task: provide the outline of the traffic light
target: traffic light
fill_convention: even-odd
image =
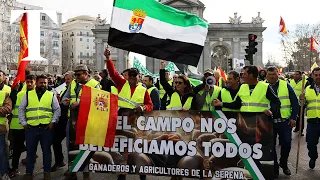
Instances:
[[[231,58],[229,59],[228,60],[228,69],[231,70],[233,69],[233,62]]]
[[[245,51],[247,54],[245,55],[245,59],[249,61],[252,66],[253,64],[253,53],[254,55],[257,51],[257,50],[256,46],[259,44],[256,42],[257,36],[253,34],[249,34],[248,37],[249,43],[248,47],[247,45]]]

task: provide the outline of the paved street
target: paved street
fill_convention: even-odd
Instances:
[[[313,180],[320,179],[320,159],[316,163],[316,167],[314,170],[310,170],[308,166],[309,159],[308,155],[308,151],[306,147],[305,136],[301,138],[301,145],[299,163],[299,167],[298,174],[295,174],[295,169],[297,156],[298,142],[298,133],[293,133],[292,149],[289,158],[289,167],[293,175],[289,176],[285,176],[282,172],[282,169],[280,169],[280,175],[279,179],[306,180]],[[40,146],[39,145],[38,152],[39,157],[37,160],[35,171],[35,180],[42,179],[43,176],[42,171],[42,158]],[[92,179],[95,180],[107,179],[110,180],[116,180],[116,175],[112,174],[92,174]],[[65,172],[66,168],[58,171],[52,174],[53,180],[59,180],[63,179],[63,173]],[[148,179],[157,180],[170,180],[170,177],[163,177],[149,176]],[[139,180],[139,176],[134,175],[130,175],[126,178],[129,180]],[[25,173],[25,167],[20,163],[20,170],[21,174]],[[13,179],[18,180],[22,179],[22,175],[20,176]],[[82,174],[78,174],[78,179],[82,179]],[[320,147],[318,144],[318,149],[320,152]],[[25,157],[24,153],[21,157]],[[66,155],[66,149],[64,149]]]

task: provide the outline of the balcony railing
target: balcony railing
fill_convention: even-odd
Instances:
[[[92,37],[94,37],[94,35],[92,34],[85,34],[81,33],[83,34],[77,33],[77,36]]]

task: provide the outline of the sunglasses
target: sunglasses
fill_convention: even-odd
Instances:
[[[76,73],[78,74],[74,74],[74,76],[78,77],[82,75],[80,74]]]
[[[179,84],[180,85],[184,83],[180,81],[176,81],[175,84],[178,85]]]

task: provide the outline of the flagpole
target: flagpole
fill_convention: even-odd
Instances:
[[[310,50],[309,54],[310,60],[309,58],[310,68],[310,72],[311,70],[311,66],[312,68],[311,62],[312,64],[311,60],[312,62],[312,38],[311,36]]]

